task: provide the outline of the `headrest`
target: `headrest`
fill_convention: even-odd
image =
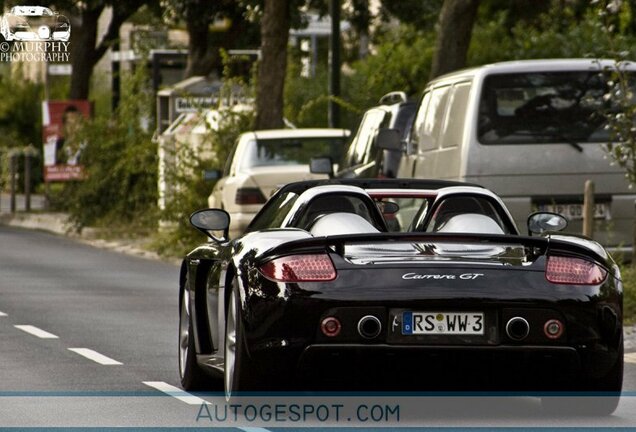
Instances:
[[[380,231],[362,217],[354,213],[338,212],[327,214],[318,218],[309,231],[313,236],[318,237],[333,235],[348,234],[377,233]]]

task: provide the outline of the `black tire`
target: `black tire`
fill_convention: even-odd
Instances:
[[[577,398],[575,392],[572,397],[567,396],[563,397],[545,397],[541,399],[542,407],[547,413],[555,415],[567,414],[585,416],[609,416],[615,411],[619,403],[622,389],[624,365],[624,349],[622,339],[617,354],[617,359],[610,371],[602,378],[589,381],[581,387],[582,396]]]
[[[219,382],[208,375],[197,363],[196,356],[196,352],[191,314],[189,312],[189,293],[186,287],[181,291],[179,321],[178,355],[179,371],[181,385],[184,390],[210,390],[219,386]]]
[[[228,401],[242,392],[257,390],[257,387],[254,373],[254,366],[247,352],[238,290],[236,280],[234,280],[226,314],[224,384],[225,396]]]

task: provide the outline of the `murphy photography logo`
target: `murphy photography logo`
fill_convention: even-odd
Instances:
[[[46,7],[38,6],[15,6],[2,16],[0,23],[0,61],[19,61],[68,62],[71,28],[69,18]]]

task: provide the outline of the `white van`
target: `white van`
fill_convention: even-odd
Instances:
[[[503,198],[519,226],[525,226],[526,215],[535,210],[554,211],[562,214],[570,220],[568,231],[581,233],[584,183],[589,179],[594,181],[596,206],[594,238],[614,250],[631,251],[635,193],[629,186],[622,169],[611,164],[602,144],[608,141],[609,135],[604,117],[598,112],[605,102],[607,76],[601,71],[615,62],[583,59],[555,59],[503,62],[460,71],[439,77],[428,84],[423,94],[398,172],[398,177],[443,179],[473,182],[491,189]],[[629,70],[636,70],[636,65],[628,65]]]

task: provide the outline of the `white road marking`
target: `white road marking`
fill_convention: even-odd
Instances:
[[[636,352],[631,352],[633,353],[628,353],[624,354],[624,361],[628,363],[631,363],[636,364]]]
[[[93,350],[85,348],[69,348],[67,349],[78,354],[97,363],[104,365],[122,365],[122,363],[101,354]]]
[[[2,312],[0,312],[0,317],[4,317],[8,316],[6,313]]]
[[[59,337],[55,335],[45,331],[37,327],[30,325],[15,325],[14,327],[37,337],[45,339],[58,339]]]
[[[268,429],[255,427],[238,427],[240,428],[236,428],[245,432],[270,432]]]
[[[190,405],[210,404],[210,403],[196,396],[192,395],[177,387],[171,385],[164,382],[156,381],[146,381],[142,383],[156,389],[177,399]]]

